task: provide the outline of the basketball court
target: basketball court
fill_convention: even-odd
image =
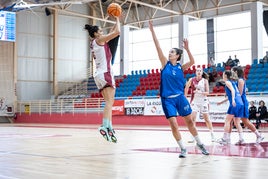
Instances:
[[[255,134],[249,132],[245,129],[244,137],[247,143],[245,145],[237,146],[233,144],[238,140],[238,134],[234,131],[231,137],[232,141],[232,145],[224,146],[210,141],[210,134],[206,128],[202,127],[198,127],[201,139],[205,144],[210,153],[209,157],[202,155],[196,147],[194,143],[187,143],[191,138],[189,132],[184,128],[182,128],[182,134],[189,154],[186,158],[182,159],[178,157],[180,151],[174,139],[168,126],[114,126],[118,140],[116,144],[105,141],[98,132],[98,125],[67,125],[45,124],[1,124],[0,135],[0,178],[24,179],[35,178],[51,178],[64,179],[68,178],[117,179],[147,179],[152,178],[156,179],[199,178],[236,178],[251,179],[255,177],[258,179],[267,178],[268,152],[268,130],[264,128],[260,129],[265,139],[260,145],[255,144]],[[223,128],[215,128],[215,134],[218,139],[223,136]]]

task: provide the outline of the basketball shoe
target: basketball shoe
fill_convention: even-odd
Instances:
[[[207,155],[209,155],[209,152],[205,149],[204,144],[198,144],[197,142],[197,147],[201,150],[202,154]]]
[[[224,139],[225,138],[221,138],[216,141],[222,145],[226,145],[230,144],[230,140]]]
[[[241,145],[245,144],[245,143],[244,139],[239,139],[239,141],[234,144],[237,145]]]
[[[110,136],[108,131],[109,129],[103,126],[100,126],[98,129],[100,133],[103,137],[104,139],[110,142],[111,140],[111,136]]]
[[[264,137],[262,136],[258,136],[256,140],[257,145],[258,144],[261,143],[264,139]]]
[[[187,152],[187,150],[185,149],[181,149],[181,154],[180,152],[179,158],[186,158]]]
[[[116,143],[117,143],[117,138],[116,138],[114,129],[112,129],[108,128],[108,134],[111,140],[111,142]]]

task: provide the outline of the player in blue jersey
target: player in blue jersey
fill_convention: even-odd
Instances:
[[[244,125],[254,133],[255,133],[256,137],[256,143],[260,143],[264,138],[259,132],[254,125],[250,122],[248,118],[249,118],[249,109],[248,101],[246,95],[246,83],[244,77],[244,73],[243,68],[239,66],[236,66],[231,69],[237,74],[238,78],[238,89],[241,95],[243,103],[244,103],[244,109],[243,107],[244,112],[243,113],[243,117],[241,119]]]
[[[169,122],[171,127],[172,133],[178,144],[181,149],[181,153],[178,157],[182,158],[186,157],[187,153],[185,146],[183,144],[177,121],[177,115],[182,116],[190,132],[195,139],[197,143],[197,147],[201,150],[204,155],[209,155],[209,152],[205,148],[198,135],[198,133],[192,119],[192,110],[188,101],[184,94],[184,89],[186,82],[183,71],[191,67],[194,63],[194,59],[189,49],[187,38],[183,40],[184,49],[185,49],[189,57],[190,61],[182,65],[181,66],[180,61],[183,51],[183,50],[176,48],[172,48],[169,52],[168,59],[165,57],[161,48],[158,40],[154,31],[152,21],[149,21],[149,26],[158,55],[160,61],[162,66],[161,74],[160,91],[161,100],[164,113]]]
[[[221,138],[218,142],[225,145],[230,144],[231,124],[231,123],[234,119],[234,123],[238,131],[239,135],[239,141],[235,144],[239,145],[244,143],[243,134],[243,130],[240,124],[240,120],[243,116],[244,106],[241,96],[237,87],[237,77],[235,73],[229,70],[225,70],[223,74],[223,80],[225,83],[225,90],[227,97],[227,98],[222,101],[218,103],[218,105],[222,104],[227,101],[229,101],[229,106],[226,117],[224,127],[224,133],[223,138]]]

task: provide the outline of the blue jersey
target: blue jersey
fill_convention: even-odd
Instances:
[[[249,118],[249,109],[248,111],[249,106],[248,101],[246,95],[246,83],[244,79],[243,78],[239,78],[241,79],[245,82],[244,83],[242,94],[241,96],[244,106],[244,116],[242,117],[246,118]]]
[[[234,117],[243,117],[244,109],[244,107],[242,99],[237,86],[237,82],[232,81],[228,81],[231,82],[233,88],[235,92],[235,101],[236,105],[235,108],[232,104],[232,96],[231,91],[226,85],[225,88],[226,94],[228,98],[230,106],[229,104],[229,107],[227,113],[228,114],[234,115]]]
[[[179,63],[175,65],[172,65],[169,60],[161,72],[161,77],[160,92],[160,96],[163,97],[167,97],[175,95],[179,95],[184,94],[184,89],[186,81],[184,77],[184,74],[181,66]]]

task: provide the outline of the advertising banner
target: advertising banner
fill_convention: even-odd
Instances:
[[[135,115],[156,116],[164,116],[164,113],[162,108],[161,99],[159,98],[155,98],[153,99],[135,99],[119,100],[115,100],[117,101],[114,106],[113,109],[113,115]],[[224,104],[218,105],[216,104],[219,102],[225,99],[225,96],[209,96],[209,98],[210,120],[214,123],[224,123],[226,115],[226,112],[228,108],[229,104],[229,102],[225,102]],[[268,98],[263,96],[248,96],[248,101],[254,101],[256,107],[258,107],[259,100],[263,100],[267,105],[268,103]],[[196,121],[199,122],[204,122],[203,116],[199,114],[198,113]]]
[[[159,98],[155,98],[157,99],[145,99],[145,102],[144,115],[154,115],[158,116],[160,115],[164,115],[164,113],[162,108],[161,99]]]
[[[124,107],[125,105],[125,115],[144,115],[145,100],[143,99],[127,99],[129,100],[125,100]]]
[[[124,100],[115,100],[112,108],[112,115],[124,115],[125,114],[124,105]]]

